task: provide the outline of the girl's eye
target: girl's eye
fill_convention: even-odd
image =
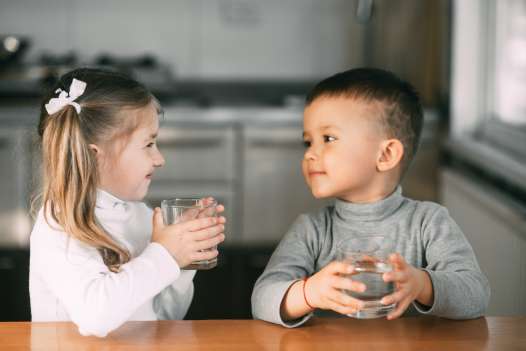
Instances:
[[[307,148],[311,146],[311,142],[306,140],[302,142],[304,143],[303,144],[305,148]]]
[[[149,142],[151,143],[148,143],[146,147],[150,148],[154,146],[156,144],[153,142]]]
[[[336,140],[337,139],[333,137],[328,135],[324,135],[323,137],[325,142],[331,142]]]

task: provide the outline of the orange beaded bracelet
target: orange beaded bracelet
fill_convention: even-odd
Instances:
[[[315,308],[309,304],[308,300],[307,300],[305,291],[306,283],[309,277],[307,277],[307,276],[303,278],[303,296],[305,301],[307,305],[310,309],[314,310]]]

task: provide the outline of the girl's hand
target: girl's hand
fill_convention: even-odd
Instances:
[[[224,212],[224,206],[220,204],[216,206],[212,207],[206,207],[214,202],[216,200],[212,197],[208,197],[206,198],[202,198],[201,200],[205,206],[204,208],[200,209],[189,209],[183,212],[181,216],[181,220],[182,222],[190,220],[197,218],[202,218],[214,216],[217,214]]]
[[[305,297],[310,305],[315,308],[329,309],[342,314],[348,314],[357,312],[364,307],[364,302],[350,296],[342,290],[347,290],[359,292],[365,291],[366,286],[362,283],[351,279],[351,275],[354,274],[354,267],[344,262],[332,262],[308,279],[305,283]]]
[[[381,303],[385,305],[396,303],[397,307],[387,315],[387,319],[391,320],[397,318],[402,315],[412,302],[416,300],[425,305],[432,305],[433,300],[432,289],[432,283],[427,273],[408,264],[399,253],[390,255],[389,260],[394,269],[390,272],[384,273],[383,278],[384,282],[394,282],[395,286],[395,292],[382,298]]]
[[[176,224],[168,225],[164,225],[162,214],[160,208],[155,208],[153,216],[153,221],[152,242],[156,242],[164,246],[174,258],[181,268],[185,267],[195,261],[214,259],[218,254],[217,249],[207,250],[219,244],[225,239],[224,230],[224,224],[227,220],[223,217],[209,217],[199,218]]]

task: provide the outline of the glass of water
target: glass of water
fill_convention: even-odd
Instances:
[[[383,297],[394,292],[394,284],[391,282],[384,282],[382,276],[393,269],[391,265],[388,261],[388,256],[394,251],[394,243],[390,238],[384,235],[365,235],[353,237],[340,243],[337,248],[337,260],[352,264],[354,267],[354,273],[347,275],[351,280],[362,282],[366,287],[365,292],[359,292],[344,290],[347,294],[354,298],[364,301],[365,305],[363,309],[348,316],[361,319],[377,318],[385,316],[395,308],[396,304],[384,305],[380,302]]]
[[[166,225],[181,223],[190,220],[207,217],[215,217],[217,214],[216,208],[218,204],[216,200],[212,200],[209,198],[175,198],[173,199],[163,200],[161,203],[161,207],[163,215],[163,220]],[[189,269],[205,270],[213,268],[217,265],[217,257],[209,260],[196,261],[187,266],[181,268],[191,270]],[[212,250],[216,249],[216,246],[206,249],[208,250]]]

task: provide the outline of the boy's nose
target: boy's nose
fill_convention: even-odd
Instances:
[[[316,159],[316,153],[313,147],[309,147],[305,152],[304,157],[305,160],[311,160]]]

